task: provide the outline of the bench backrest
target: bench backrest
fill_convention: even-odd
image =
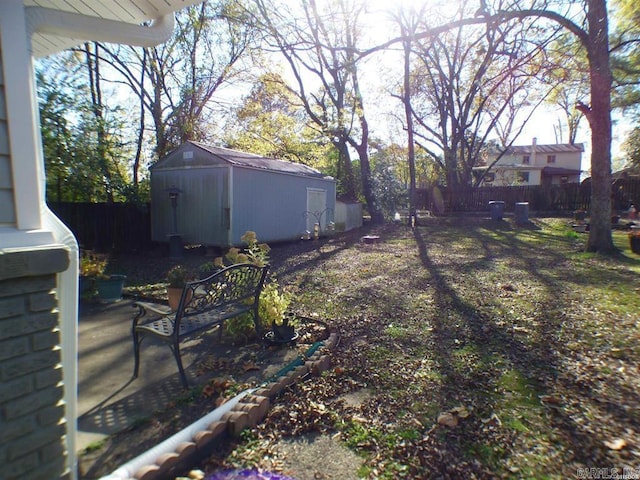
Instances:
[[[210,276],[200,280],[189,282],[185,285],[176,314],[175,321],[179,322],[184,315],[192,315],[221,308],[233,304],[245,303],[257,307],[261,290],[263,286],[269,269],[269,265],[259,266],[248,263],[243,263],[230,266],[216,272]]]

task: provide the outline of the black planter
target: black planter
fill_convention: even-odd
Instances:
[[[636,235],[630,235],[629,238],[631,251],[636,254],[640,255],[640,236]]]
[[[284,325],[273,325],[274,340],[280,343],[285,343],[293,341],[297,337],[296,332],[294,326]]]

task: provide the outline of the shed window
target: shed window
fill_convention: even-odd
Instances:
[[[568,176],[563,175],[563,176],[560,177],[560,183],[563,184],[567,184],[568,182]]]
[[[548,164],[552,164],[556,163],[556,156],[554,155],[548,155],[547,158],[547,162]]]
[[[495,173],[491,172],[493,173],[486,173],[484,177],[484,182],[487,183],[492,183],[495,179]]]

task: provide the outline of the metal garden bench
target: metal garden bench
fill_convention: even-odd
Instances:
[[[168,344],[176,360],[183,387],[188,388],[188,382],[183,368],[180,350],[180,341],[217,326],[221,337],[224,321],[242,314],[251,314],[258,334],[261,339],[261,327],[258,309],[260,295],[269,269],[268,265],[262,267],[247,263],[233,265],[223,269],[204,279],[189,282],[184,286],[178,307],[174,313],[162,305],[145,302],[135,302],[138,311],[133,320],[132,331],[135,358],[134,377],[138,377],[140,362],[140,345],[145,337],[149,336],[160,340]]]

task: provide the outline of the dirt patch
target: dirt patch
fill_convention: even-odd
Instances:
[[[358,457],[353,451],[345,447],[339,439],[339,435],[332,435],[326,434],[322,435],[312,434],[293,439],[286,439],[278,441],[273,447],[274,455],[282,460],[282,472],[298,480],[358,480],[358,470],[363,462],[362,458]]]

